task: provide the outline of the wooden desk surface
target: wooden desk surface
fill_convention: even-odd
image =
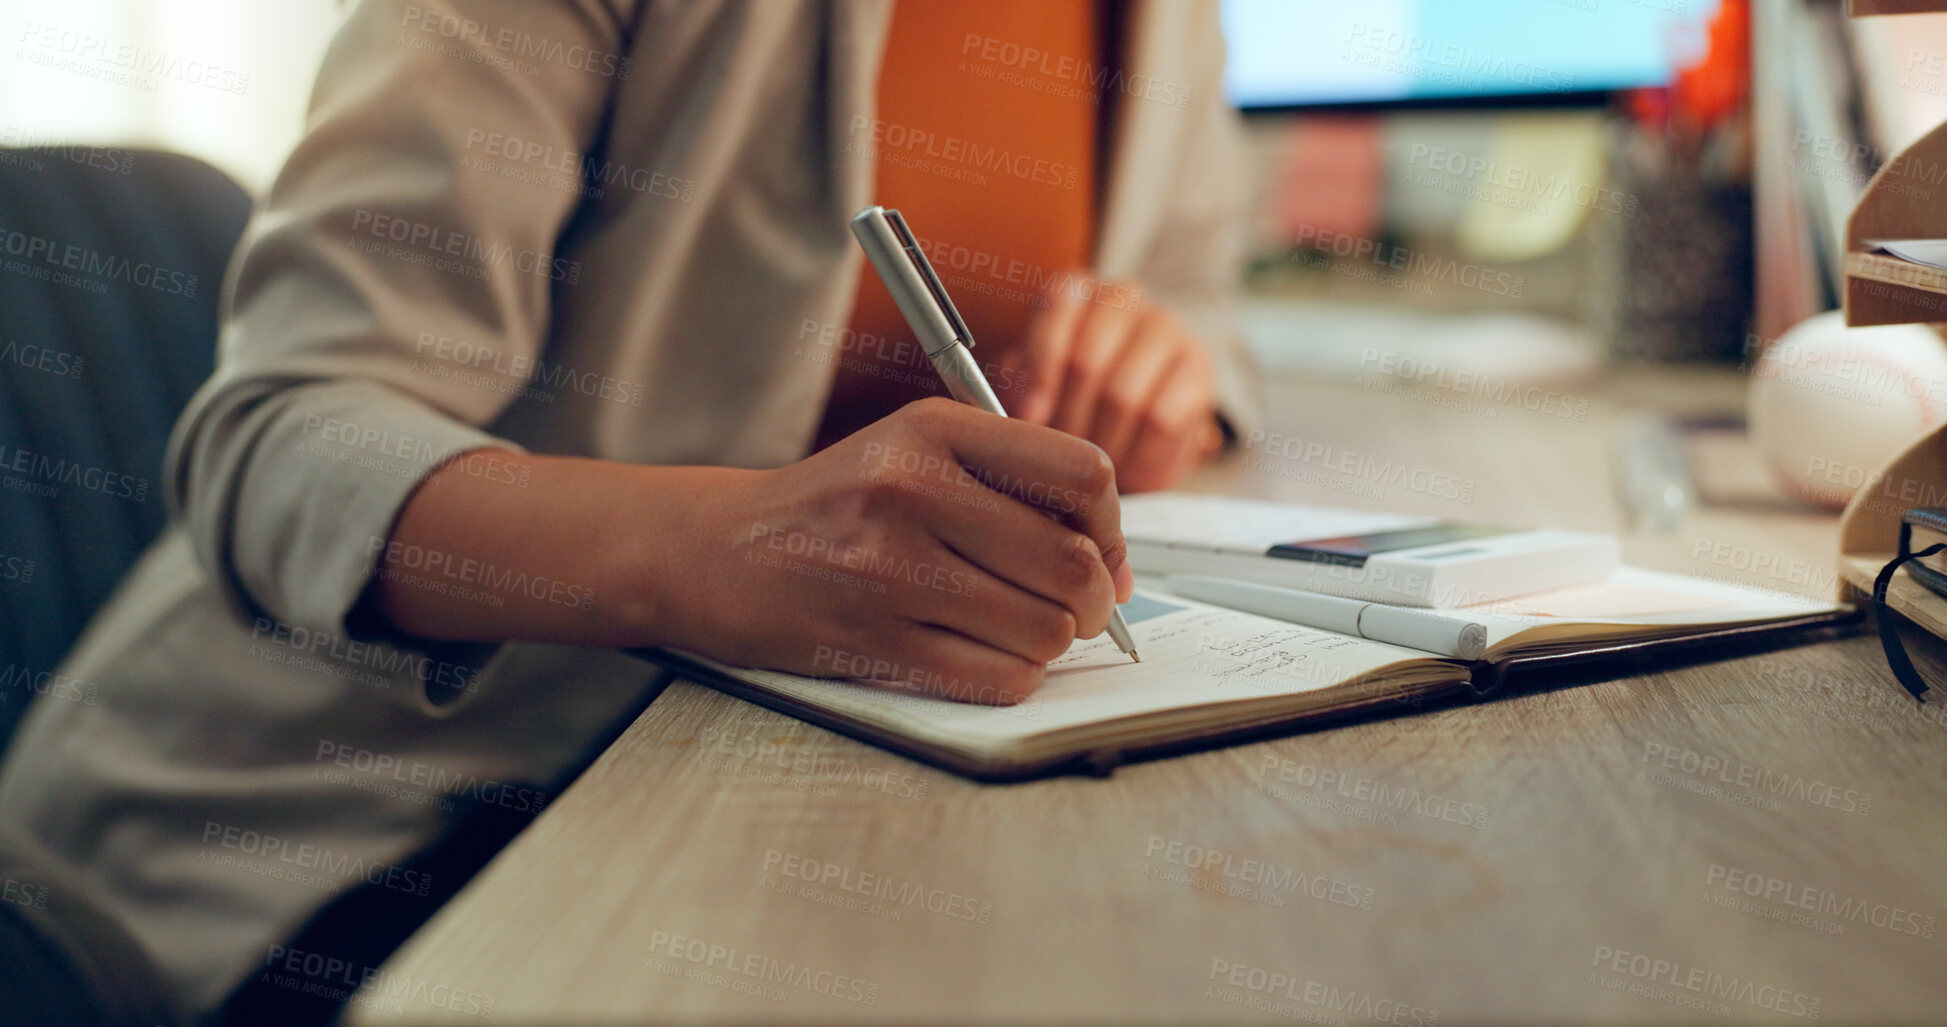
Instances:
[[[433,1004],[442,993],[486,996],[495,1022],[1180,1022],[1441,1023],[1940,1022],[1947,996],[1947,716],[1903,698],[1869,634],[1827,644],[1787,649],[1124,767],[1106,779],[1062,779],[1007,786],[978,785],[685,682],[668,689],[600,761],[386,965],[389,980],[425,983],[416,1002],[368,990],[350,1018],[363,1025],[477,1019]],[[1739,380],[1722,372],[1611,375],[1578,420],[1495,400],[1457,408],[1450,392],[1411,397],[1362,389],[1273,385],[1282,427],[1332,451],[1287,461],[1274,441],[1205,476],[1201,486],[1302,500],[1624,531],[1609,483],[1613,416],[1629,403],[1705,412],[1739,406]],[[1625,535],[1632,562],[1812,595],[1831,594],[1835,521],[1780,501],[1739,439],[1701,445],[1711,503],[1671,536]]]

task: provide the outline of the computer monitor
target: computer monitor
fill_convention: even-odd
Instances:
[[[1668,84],[1678,63],[1700,56],[1718,0],[1222,0],[1221,14],[1228,52],[1225,87],[1231,101],[1247,111],[1337,107],[1587,103],[1618,89]]]

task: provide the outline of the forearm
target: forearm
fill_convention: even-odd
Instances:
[[[707,467],[652,467],[578,458],[477,450],[450,461],[425,480],[408,501],[387,539],[369,540],[379,559],[362,607],[400,632],[422,638],[490,642],[521,640],[604,646],[680,644],[667,610],[694,559],[699,498],[721,493],[731,482],[757,472]]]

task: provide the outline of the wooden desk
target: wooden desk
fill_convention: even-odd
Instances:
[[[1894,684],[1869,634],[1835,642],[1704,664],[1120,768],[1109,778],[979,786],[685,682],[665,692],[618,743],[386,966],[388,980],[488,997],[495,1022],[960,1022],[1685,1023],[1702,1021],[1937,1022],[1947,1007],[1947,727],[1939,706],[1917,707]],[[1495,401],[1456,410],[1453,396],[1274,385],[1284,428],[1336,450],[1308,461],[1230,462],[1201,485],[1306,500],[1623,530],[1611,497],[1609,431],[1621,406],[1645,402],[1695,411],[1738,407],[1742,391],[1733,374],[1613,375],[1578,420]],[[1816,595],[1831,594],[1834,521],[1780,501],[1739,442],[1703,451],[1712,502],[1674,536],[1626,536],[1633,562]],[[476,1019],[368,989],[352,1021],[374,1024]],[[1470,502],[1443,497],[1448,479],[1472,485]],[[1405,463],[1400,479],[1360,461]]]

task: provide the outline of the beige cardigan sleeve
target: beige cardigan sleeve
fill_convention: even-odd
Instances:
[[[177,422],[165,470],[171,507],[187,528],[202,564],[245,613],[347,639],[346,618],[373,574],[377,552],[414,487],[430,472],[464,450],[509,445],[482,430],[511,402],[544,343],[552,289],[571,287],[579,271],[554,257],[555,242],[578,197],[463,166],[489,134],[571,155],[587,152],[624,63],[627,0],[508,2],[474,0],[361,0],[328,49],[311,101],[306,132],[253,219],[227,277],[218,367]],[[427,689],[403,679],[390,692],[421,706]],[[508,53],[538,45],[543,55],[526,64]],[[581,55],[573,62],[546,62],[559,53]]]
[[[1184,119],[1178,146],[1167,157],[1153,152],[1148,159],[1168,159],[1169,172],[1154,179],[1161,191],[1147,198],[1160,210],[1160,219],[1138,259],[1138,278],[1208,346],[1215,363],[1220,414],[1241,440],[1263,422],[1265,401],[1261,373],[1238,332],[1234,304],[1243,263],[1251,194],[1248,163],[1239,113],[1226,101],[1222,83],[1225,49],[1215,3],[1198,0],[1148,0],[1141,6],[1154,20],[1143,27],[1161,38],[1143,41],[1175,52],[1172,67],[1183,69],[1183,81],[1168,84],[1187,89],[1188,99],[1181,111],[1166,105],[1149,116]]]

